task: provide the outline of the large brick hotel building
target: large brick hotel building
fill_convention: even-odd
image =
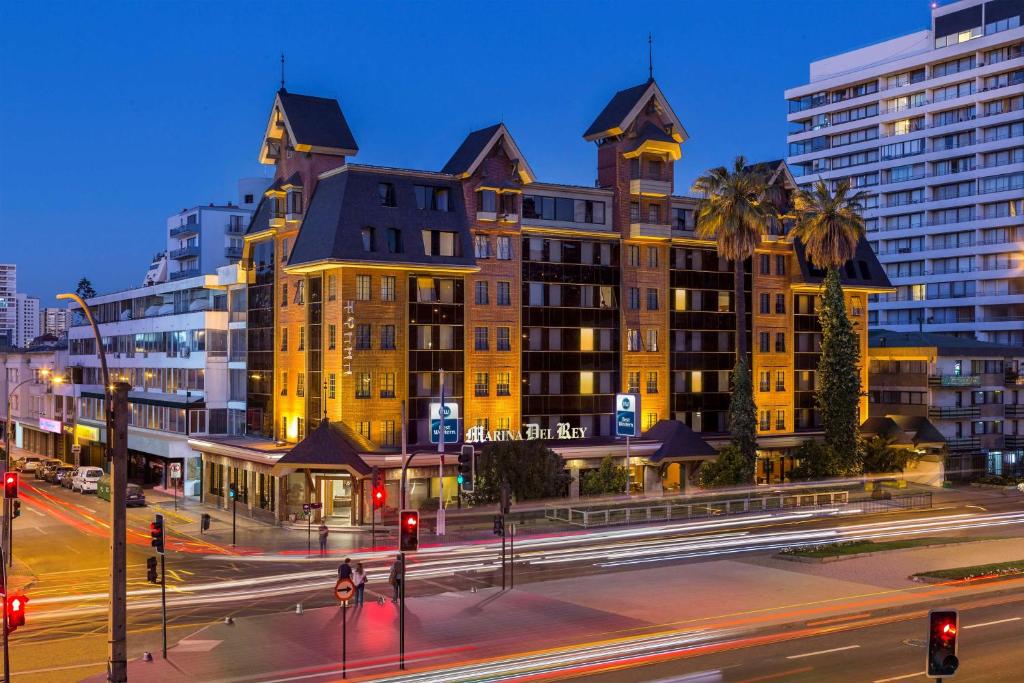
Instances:
[[[688,134],[655,80],[616,93],[582,136],[597,147],[597,180],[592,188],[539,181],[504,123],[470,133],[439,172],[353,164],[358,147],[337,101],[278,91],[259,158],[276,169],[275,177],[247,232],[242,266],[248,270],[248,354],[247,439],[191,441],[204,457],[204,498],[222,501],[231,482],[253,515],[280,520],[301,511],[304,501],[324,502],[324,514],[341,523],[366,519],[365,478],[373,465],[386,471],[392,502],[396,501],[404,416],[407,453],[420,453],[411,468],[412,503],[438,494],[436,447],[429,444],[429,403],[438,400],[443,369],[446,401],[459,404],[462,441],[542,437],[563,456],[574,477],[606,456],[624,457],[624,444],[613,436],[613,396],[624,391],[640,394],[643,437],[632,444],[632,478],[645,491],[685,487],[700,461],[728,439],[729,372],[734,363],[735,325],[732,266],[694,234],[695,198],[674,195],[674,162],[679,159]],[[748,267],[747,303],[762,457],[759,478],[775,481],[793,466],[787,450],[820,431],[812,397],[820,334],[814,307],[822,276],[780,229],[766,238]],[[868,293],[889,290],[889,283],[866,242],[842,273],[865,359]],[[766,166],[776,183],[794,187],[784,163]]]

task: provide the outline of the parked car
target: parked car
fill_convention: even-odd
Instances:
[[[59,459],[50,458],[42,461],[35,470],[34,475],[36,479],[47,481],[51,472],[64,463]]]
[[[72,491],[78,491],[82,493],[96,492],[99,480],[103,477],[104,473],[102,469],[97,467],[87,467],[79,467],[72,479]]]
[[[63,488],[71,489],[72,487],[73,479],[78,469],[77,467],[72,467],[70,472],[66,473],[60,480],[60,483]]]
[[[38,456],[28,455],[19,459],[14,468],[24,472],[34,472],[39,465],[42,459]]]
[[[68,480],[68,489],[70,486],[70,481],[76,469],[75,467],[65,465],[55,469],[53,477],[53,483],[64,487],[64,480]]]
[[[140,485],[133,483],[128,483],[126,493],[126,507],[141,506],[146,506],[146,501],[144,491]],[[109,474],[104,474],[97,483],[96,493],[98,498],[105,500],[109,502],[111,499],[111,480]]]

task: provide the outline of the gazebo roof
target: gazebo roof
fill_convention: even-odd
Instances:
[[[273,470],[276,475],[285,469],[309,469],[346,471],[356,477],[367,477],[371,472],[371,468],[362,458],[340,429],[324,418],[317,427],[313,430],[299,443],[275,463]]]
[[[698,434],[685,424],[676,420],[660,420],[643,435],[642,439],[657,441],[661,441],[661,446],[647,459],[652,462],[676,462],[686,460],[703,460],[717,456],[717,451]]]

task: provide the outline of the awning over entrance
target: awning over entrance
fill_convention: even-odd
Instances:
[[[942,448],[946,442],[945,438],[939,431],[926,417],[918,416],[886,415],[887,416],[869,418],[860,427],[861,434],[868,437],[878,437],[886,440],[895,445],[913,446],[917,448]]]
[[[331,424],[325,417],[316,429],[312,431],[299,443],[275,463],[272,469],[274,475],[286,474],[297,469],[346,471],[354,477],[366,477],[372,472],[371,468],[361,457],[339,428]]]
[[[717,451],[700,436],[685,424],[675,420],[660,420],[653,427],[643,434],[642,438],[647,440],[660,441],[661,445],[653,454],[648,457],[649,461],[655,463],[667,462],[700,461],[717,456]]]

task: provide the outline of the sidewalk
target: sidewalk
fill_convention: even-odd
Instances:
[[[904,604],[940,604],[956,600],[967,591],[993,592],[1010,588],[1008,582],[965,588],[916,584],[906,578],[909,572],[1024,556],[1024,540],[1008,539],[934,549],[917,549],[823,565],[809,565],[765,557],[754,560],[725,560],[575,577],[531,584],[505,592],[492,588],[475,592],[455,592],[407,600],[406,641],[408,667],[435,666],[612,638],[622,638],[670,629],[702,630],[734,633],[769,626],[819,620],[852,612],[869,613]],[[130,679],[191,682],[231,679],[261,680],[290,676],[315,680],[338,674],[340,666],[341,609],[332,606],[299,614],[283,613],[237,619],[233,625],[217,624],[203,628],[171,647],[168,661],[130,662]],[[364,607],[348,609],[348,660],[350,676],[397,672],[397,607],[391,603],[375,604],[372,591]],[[376,583],[371,590],[389,588]]]

